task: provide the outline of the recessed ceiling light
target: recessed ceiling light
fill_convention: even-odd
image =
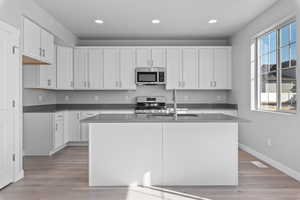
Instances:
[[[97,19],[96,18],[95,23],[99,24],[103,24],[104,22],[104,21],[100,19]]]
[[[218,20],[216,19],[212,19],[207,22],[210,24],[214,24],[218,22]]]
[[[153,19],[152,22],[154,24],[159,24],[160,22],[160,20],[158,19]]]

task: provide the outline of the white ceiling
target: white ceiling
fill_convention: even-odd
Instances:
[[[46,10],[76,35],[81,39],[202,39],[227,38],[239,30],[258,15],[275,3],[278,0],[35,0],[40,6]],[[105,24],[99,25],[94,23],[95,18],[103,19]],[[151,23],[151,19],[160,19],[161,23],[155,26]],[[208,24],[208,19],[218,19],[219,23],[215,24]]]

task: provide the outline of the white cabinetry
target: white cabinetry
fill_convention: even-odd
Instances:
[[[70,142],[79,142],[81,141],[80,130],[80,112],[78,111],[67,111],[67,121],[66,119],[67,132],[69,139]]]
[[[55,123],[54,136],[54,140],[53,138],[54,143],[53,145],[55,150],[63,146],[65,141],[64,134],[64,113],[62,112],[57,112],[59,113],[55,113]]]
[[[197,53],[197,49],[195,48],[183,48],[182,51],[182,80],[180,84],[179,85],[179,89],[197,89],[198,87],[198,74],[197,76],[198,71],[198,67],[197,58],[198,58]]]
[[[104,52],[104,74],[105,74],[103,78],[104,78],[104,88],[107,89],[119,89],[120,87],[119,62],[119,56],[118,49],[114,48],[108,48],[103,50]]]
[[[23,30],[23,34],[24,32],[23,39],[23,55],[26,57],[23,57],[23,63],[26,64],[49,64],[53,63],[54,49],[54,36],[43,29],[28,19],[24,17]]]
[[[217,89],[230,89],[232,88],[231,81],[231,48],[218,48],[214,49],[214,88]]]
[[[157,47],[159,48],[136,48],[136,66],[139,67],[165,67],[166,65],[166,50],[165,48],[161,48]]]
[[[91,89],[103,89],[103,79],[104,75],[103,58],[103,49],[97,48],[91,48],[93,49],[89,49],[88,68],[88,73],[87,71],[88,79],[88,88]]]
[[[120,89],[134,90],[136,89],[135,78],[135,62],[134,49],[132,48],[122,48],[119,50],[120,55],[119,60],[120,58],[120,66],[119,70],[120,76],[120,85],[119,83]]]
[[[205,48],[199,49],[199,89],[231,89],[231,47],[217,47],[215,48]]]
[[[89,140],[89,128],[87,123],[81,123],[80,126],[80,141],[81,141],[85,142]],[[80,119],[82,120],[96,115],[100,112],[84,111],[82,112],[80,112]]]
[[[88,88],[88,57],[89,59],[88,53],[88,49],[78,48],[80,49],[74,49],[74,88],[77,89],[84,89]]]
[[[182,76],[182,71],[181,52],[181,48],[168,48],[166,51],[167,69],[167,79],[166,88],[169,89],[177,89],[181,86]]]
[[[74,85],[73,78],[73,48],[58,46],[57,47],[57,89],[67,90],[69,89],[73,89]]]
[[[216,89],[221,90],[231,89],[231,47],[209,47],[189,48],[183,47],[185,48],[167,48],[167,82],[166,89],[179,89],[181,90],[186,89],[190,90],[199,89],[209,89],[211,90]]]
[[[197,76],[198,71],[197,52],[197,48],[168,48],[167,51],[167,84],[166,88],[169,89],[197,89],[198,87],[198,74]]]
[[[56,89],[56,64],[55,59],[56,61],[56,56],[54,56],[54,60],[53,64],[47,65],[27,65],[27,66],[23,68],[23,77],[24,88],[32,88],[51,89]]]

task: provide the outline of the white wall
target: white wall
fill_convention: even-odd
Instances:
[[[142,87],[138,87],[136,91],[58,91],[56,94],[56,104],[101,104],[99,103],[107,104],[121,104],[136,103],[136,96],[165,96],[168,102],[172,102],[173,93],[164,89],[164,87],[160,86],[156,87],[152,86],[146,86]],[[177,99],[178,103],[227,103],[227,91],[177,91]],[[66,96],[69,98],[66,101]]]
[[[300,0],[281,0],[249,24],[232,38],[233,54],[233,90],[229,97],[229,101],[232,103],[238,103],[239,113],[240,117],[252,121],[248,123],[241,123],[239,127],[240,134],[239,139],[241,143],[262,154],[284,165],[300,176],[300,119],[300,105],[298,100],[298,108],[296,115],[279,114],[271,113],[254,112],[250,111],[250,40],[253,36],[293,13],[300,13],[299,4],[300,6]],[[297,77],[298,81],[297,88],[298,95],[297,99],[300,100],[300,70],[297,70]],[[300,48],[300,35],[299,16],[297,16],[298,20],[297,30],[298,28],[298,51]],[[269,148],[266,141],[271,138],[272,146]],[[300,57],[299,50],[298,52],[298,58]],[[298,64],[300,60],[298,59]]]
[[[77,37],[57,21],[56,21],[54,17],[50,15],[44,10],[31,0],[0,0],[0,20],[1,20],[9,24],[14,26],[19,29],[21,28],[21,15],[27,16],[60,39],[64,41],[67,45],[75,45],[77,42]]]

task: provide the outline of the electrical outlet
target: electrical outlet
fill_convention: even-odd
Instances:
[[[65,96],[65,101],[69,101],[69,96]]]
[[[269,137],[267,140],[267,146],[270,147],[272,146],[272,141]]]
[[[38,101],[41,102],[43,101],[43,96],[41,95],[38,96]]]

